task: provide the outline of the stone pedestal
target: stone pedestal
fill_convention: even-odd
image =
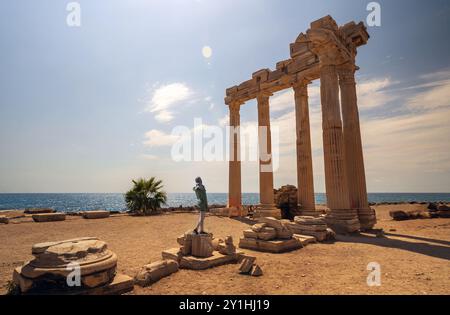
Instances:
[[[20,287],[21,293],[33,293],[46,294],[47,292],[76,293],[110,284],[114,279],[116,273],[117,257],[114,253],[107,249],[107,244],[96,238],[87,237],[56,242],[41,243],[33,245],[32,250],[35,259],[27,263],[23,266],[15,269],[13,275],[13,282]],[[67,280],[78,267],[81,275],[80,285],[69,286]],[[132,282],[128,289],[132,291]]]
[[[192,234],[192,240],[191,255],[197,257],[203,257],[203,258],[212,256],[213,250],[212,240],[212,236],[209,234]]]
[[[215,250],[212,255],[213,256],[205,257],[183,256],[180,260],[180,268],[190,269],[197,270],[202,270],[214,267],[225,264],[237,262],[240,255],[242,255],[242,252],[237,252],[231,255],[226,255],[222,254]]]
[[[163,251],[162,254],[163,259],[169,259],[174,260],[178,263],[180,268],[199,270],[210,268],[224,264],[237,262],[243,253],[236,250],[230,235],[224,241],[220,239],[213,239],[212,234],[196,234],[191,231],[187,231],[183,236],[178,237],[177,242],[182,246],[179,248],[174,248]]]

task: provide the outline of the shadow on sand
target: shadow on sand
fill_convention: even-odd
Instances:
[[[355,235],[338,235],[337,240],[342,242],[366,244],[391,248],[395,248],[409,251],[424,255],[443,259],[450,260],[450,242],[442,240],[431,239],[422,237],[398,234],[386,233],[386,237],[379,238],[374,236],[365,234]],[[389,236],[394,237],[408,238],[425,242],[411,242],[404,240],[393,238],[389,238]],[[429,243],[436,243],[448,246],[443,246]]]

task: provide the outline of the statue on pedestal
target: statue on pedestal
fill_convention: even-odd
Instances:
[[[194,230],[195,233],[200,234],[205,233],[204,230],[204,220],[206,212],[208,209],[206,190],[203,184],[202,185],[202,180],[199,176],[195,180],[196,185],[193,189],[199,202],[198,201],[198,205],[200,209],[199,214],[199,218],[198,223]]]

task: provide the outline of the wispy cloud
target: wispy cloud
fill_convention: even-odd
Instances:
[[[146,146],[152,147],[169,146],[175,143],[179,138],[179,136],[170,134],[168,134],[160,130],[153,129],[145,133],[145,139],[143,143]]]
[[[419,85],[414,86],[409,89],[414,90],[419,92],[409,98],[407,104],[411,109],[426,109],[441,108],[450,106],[450,69],[445,71],[441,71],[421,76],[426,82]]]
[[[446,174],[450,173],[450,143],[448,139],[450,132],[450,125],[447,121],[450,117],[450,98],[445,90],[450,91],[445,73],[441,72],[439,74],[422,76],[427,81],[421,84],[420,89],[410,89],[386,90],[394,82],[387,78],[381,78],[360,82],[358,86],[358,101],[361,111],[361,127],[368,186],[370,191],[438,191],[440,187],[448,187],[449,181]],[[275,177],[276,185],[282,185],[288,183],[296,183],[295,169],[296,165],[295,136],[295,109],[291,110],[272,120],[272,126],[278,126],[280,134],[280,167]],[[323,191],[324,185],[322,125],[321,108],[314,102],[320,102],[320,98],[310,101],[310,117],[314,175],[316,190]],[[389,102],[394,100],[401,111],[393,116],[383,117],[370,115],[365,109],[385,106]],[[283,97],[278,98],[277,105],[286,109],[291,92],[285,92]],[[400,102],[403,95],[406,101]],[[423,181],[416,181],[419,176]],[[416,110],[420,103],[420,110]],[[367,105],[364,109],[363,102]]]
[[[173,83],[159,86],[153,90],[149,103],[145,110],[155,114],[155,119],[160,122],[171,122],[174,118],[174,113],[173,108],[181,103],[190,101],[194,94],[191,88],[190,88],[184,83],[180,83],[176,82],[178,83]]]
[[[391,87],[396,83],[389,78],[385,77],[386,78],[378,78],[370,80],[358,82],[357,85],[357,89],[358,105],[361,110],[371,109],[377,107],[385,105],[396,98],[395,94],[389,92],[386,88]]]

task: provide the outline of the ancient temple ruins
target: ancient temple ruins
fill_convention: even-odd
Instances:
[[[229,183],[228,208],[241,209],[241,162],[239,158],[239,137],[240,113],[240,108],[246,101],[257,98],[258,126],[266,127],[267,135],[259,138],[260,147],[262,138],[266,140],[267,153],[271,155],[270,118],[269,109],[270,97],[273,93],[293,87],[295,95],[298,202],[303,215],[316,215],[314,193],[308,100],[308,85],[312,80],[320,79],[320,84],[327,205],[331,212],[327,216],[327,224],[350,232],[371,227],[376,223],[375,214],[368,204],[358,109],[356,93],[355,72],[358,68],[355,63],[357,47],[367,44],[369,36],[363,23],[350,22],[340,27],[330,15],[313,22],[305,34],[301,33],[294,43],[290,44],[290,59],[278,62],[275,70],[263,69],[252,74],[252,78],[226,90],[225,104],[229,105],[231,134],[230,140]],[[260,204],[256,212],[258,216],[279,216],[279,210],[274,207],[272,160],[264,161],[260,160]]]

